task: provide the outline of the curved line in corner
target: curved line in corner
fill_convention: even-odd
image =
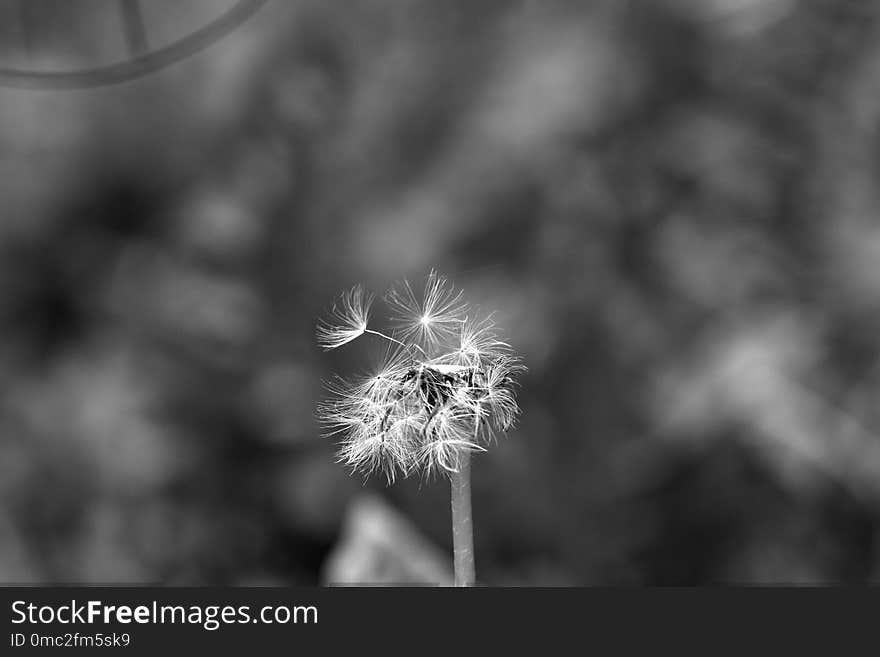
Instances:
[[[24,89],[55,89],[68,90],[108,86],[139,78],[169,66],[206,49],[239,27],[260,9],[269,0],[241,0],[220,16],[201,28],[170,44],[145,55],[111,65],[74,71],[29,71],[22,69],[0,67],[0,87],[10,87]]]

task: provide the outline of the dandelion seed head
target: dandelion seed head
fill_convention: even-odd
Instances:
[[[433,271],[428,275],[423,295],[417,296],[407,281],[394,286],[385,297],[393,328],[386,333],[368,327],[371,296],[358,286],[340,296],[326,320],[318,324],[318,343],[326,349],[333,349],[367,334],[384,341],[389,348],[377,369],[357,379],[334,378],[327,386],[331,398],[319,405],[319,417],[327,434],[340,440],[338,460],[356,472],[383,474],[389,483],[413,473],[448,474],[457,471],[463,453],[481,450],[513,426],[519,413],[515,392],[515,378],[525,369],[507,342],[503,341],[492,316],[481,317],[469,308],[448,281]]]

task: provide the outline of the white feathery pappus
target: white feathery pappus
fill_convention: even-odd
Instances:
[[[408,282],[398,283],[383,297],[391,310],[390,329],[384,332],[371,328],[370,309],[374,297],[358,286],[342,294],[317,329],[318,343],[325,349],[336,349],[367,334],[386,341],[391,348],[373,375],[351,380],[337,378],[327,385],[332,397],[319,406],[319,416],[329,434],[341,437],[338,459],[349,467],[369,474],[381,470],[391,484],[397,474],[455,472],[461,451],[483,451],[496,435],[512,427],[519,412],[515,396],[516,375],[525,369],[509,345],[500,339],[498,330],[491,316],[475,319],[476,314],[446,280],[433,271],[428,275],[423,295],[417,296]]]

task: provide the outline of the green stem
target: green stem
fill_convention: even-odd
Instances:
[[[467,450],[462,450],[459,459],[457,472],[453,472],[451,478],[451,499],[453,542],[454,570],[454,585],[464,587],[473,586],[475,582],[475,574],[471,493],[471,453]]]

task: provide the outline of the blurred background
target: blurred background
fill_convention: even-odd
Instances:
[[[359,282],[380,293],[398,278],[420,279],[434,266],[496,317],[525,362],[520,426],[474,464],[477,576],[484,585],[822,584],[880,582],[880,21],[880,5],[870,0],[601,0],[587,1],[273,0],[212,47],[153,74],[115,86],[61,91],[0,86],[0,581],[8,583],[317,584],[348,582],[445,582],[450,568],[449,490],[445,481],[364,482],[335,463],[333,441],[321,437],[314,415],[325,378],[364,367],[372,357],[359,346],[326,355],[314,345],[314,322],[341,289]],[[61,2],[0,0],[0,67],[75,71],[128,57],[115,1]],[[145,2],[146,48],[160,47],[209,23],[234,2]]]

